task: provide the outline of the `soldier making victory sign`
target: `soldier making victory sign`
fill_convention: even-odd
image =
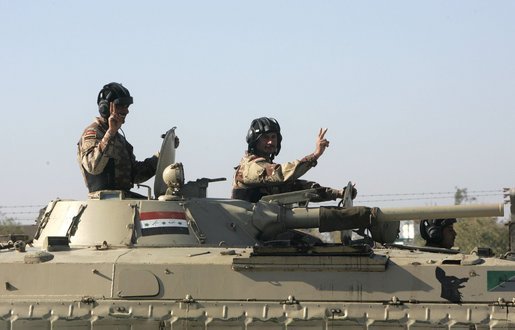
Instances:
[[[143,196],[130,191],[134,184],[143,182],[155,175],[158,161],[158,154],[141,161],[137,161],[134,155],[132,145],[126,140],[121,128],[129,112],[129,107],[133,102],[133,98],[126,87],[114,82],[106,85],[98,92],[97,103],[100,116],[90,125],[84,131],[78,143],[78,160],[90,197],[97,197],[99,190],[123,190],[126,196],[139,198]],[[177,138],[175,142],[177,148],[179,142]]]
[[[253,120],[248,131],[246,138],[248,148],[244,156],[235,170],[232,193],[232,198],[244,200],[256,203],[264,196],[272,194],[282,193],[314,188],[317,192],[318,198],[310,200],[317,202],[335,200],[344,196],[345,189],[339,190],[326,187],[321,187],[318,183],[299,179],[303,174],[316,165],[319,158],[330,144],[325,137],[327,130],[320,129],[316,142],[316,148],[314,152],[298,160],[281,164],[277,164],[273,162],[274,157],[280,153],[282,137],[279,124],[274,118],[261,117]],[[325,206],[320,208],[320,223],[319,228],[320,232],[374,226],[377,210],[365,206],[351,207],[341,207]],[[355,198],[357,191],[352,187],[351,197]]]
[[[298,160],[281,164],[273,163],[274,157],[278,155],[281,149],[282,136],[279,123],[274,118],[262,117],[253,120],[248,131],[246,138],[248,146],[247,152],[236,168],[233,184],[232,198],[256,202],[264,196],[274,194],[313,188],[316,188],[320,197],[319,201],[335,200],[343,197],[344,190],[321,187],[318,183],[299,179],[303,175],[310,169],[317,165],[317,161],[329,145],[329,141],[324,137],[328,129],[320,129],[316,142],[316,148],[314,152]],[[355,189],[352,198],[356,195]]]

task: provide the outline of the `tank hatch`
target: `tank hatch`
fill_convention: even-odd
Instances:
[[[115,291],[119,297],[129,298],[130,297],[153,297],[158,295],[160,291],[159,282],[155,275],[149,271],[137,269],[125,269],[120,272],[119,276],[115,282]]]

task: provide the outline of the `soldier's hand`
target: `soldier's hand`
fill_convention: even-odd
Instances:
[[[343,189],[338,191],[337,198],[339,198],[343,199],[345,195],[347,188],[348,187],[344,187]],[[357,196],[357,189],[356,189],[353,184],[351,194],[351,199],[354,200]]]
[[[317,139],[316,144],[316,149],[314,153],[313,154],[317,159],[322,155],[327,147],[329,147],[329,142],[326,138],[325,140],[325,135],[328,129],[324,129],[320,128]]]
[[[124,121],[124,120],[116,111],[115,105],[114,102],[110,102],[110,115],[108,119],[109,128],[108,130],[111,135],[113,135],[117,133],[117,132],[121,127]]]

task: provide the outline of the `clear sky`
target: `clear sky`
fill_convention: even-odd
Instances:
[[[278,163],[298,159],[313,151],[319,127],[327,127],[330,147],[306,178],[338,189],[353,180],[359,192],[356,204],[397,206],[398,201],[375,202],[371,200],[413,197],[412,193],[453,192],[456,186],[474,192],[480,201],[502,202],[501,188],[514,186],[515,94],[515,1],[298,1],[84,1],[0,0],[0,92],[2,125],[0,211],[6,212],[6,206],[43,205],[54,198],[84,199],[87,193],[76,158],[76,144],[83,130],[97,116],[96,95],[106,82],[122,82],[135,98],[123,130],[140,160],[160,149],[160,135],[175,125],[181,142],[176,159],[184,164],[186,179],[227,177],[229,181],[211,184],[209,197],[229,197],[233,170],[246,149],[245,136],[252,118],[272,116],[280,122],[284,139]],[[453,204],[453,199],[421,199],[404,201],[410,205]],[[369,195],[390,194],[380,198]]]

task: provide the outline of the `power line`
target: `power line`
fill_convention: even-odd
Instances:
[[[400,201],[421,200],[425,200],[446,199],[455,199],[455,196],[429,196],[424,197],[399,198],[381,199],[371,199],[363,200],[358,197],[355,199],[361,202],[387,202]],[[479,194],[468,198],[482,197],[497,196],[500,194]]]
[[[10,215],[11,214],[39,214],[39,212],[8,212],[10,213],[6,213]]]
[[[45,206],[43,205],[32,204],[28,205],[4,205],[0,206],[0,220],[5,219],[5,220],[10,219],[20,224],[27,224],[34,223],[40,214],[40,210]]]
[[[46,206],[47,205],[4,205],[0,205],[0,209],[20,208],[42,208]]]
[[[19,222],[25,222],[23,223],[27,222],[36,223],[36,219],[24,218],[16,218],[11,220],[14,220],[12,221]],[[0,222],[1,224],[1,220]]]
[[[403,196],[424,195],[447,195],[452,194],[453,196],[457,193],[455,191],[453,192],[431,192],[409,193],[398,193],[376,194],[372,194],[360,195],[363,197],[373,197],[394,196]],[[480,193],[478,194],[489,193],[497,193],[502,194],[504,190],[500,189],[496,189],[498,190],[485,190],[467,191],[467,194],[473,194]],[[486,195],[474,195],[470,197],[481,196],[488,196]]]

